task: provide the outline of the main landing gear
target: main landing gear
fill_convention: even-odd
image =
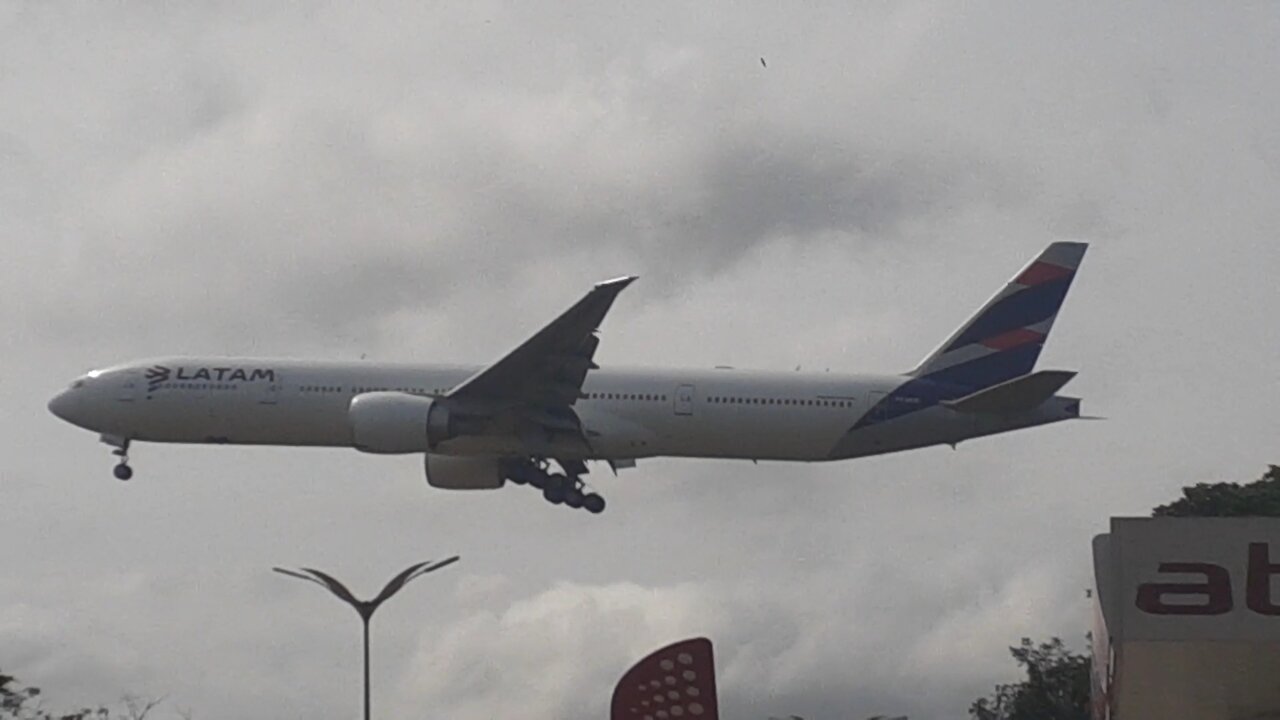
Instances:
[[[563,505],[576,509],[584,509],[593,514],[600,514],[605,508],[606,504],[603,497],[591,491],[581,479],[579,473],[565,474],[549,472],[549,463],[544,460],[526,460],[512,462],[506,469],[506,478],[516,484],[527,484],[541,490],[545,500],[555,505]]]
[[[133,471],[128,462],[128,450],[130,443],[129,439],[115,436],[103,435],[100,439],[104,443],[114,447],[112,454],[118,457],[119,461],[113,469],[113,474],[118,480],[125,481],[131,479],[133,475]]]

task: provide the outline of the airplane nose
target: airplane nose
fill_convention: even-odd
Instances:
[[[63,391],[55,396],[49,401],[48,406],[49,411],[56,416],[68,422],[73,422],[70,416],[71,414],[73,402],[69,391]]]

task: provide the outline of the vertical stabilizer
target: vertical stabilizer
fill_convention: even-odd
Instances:
[[[922,362],[910,375],[973,388],[985,388],[1031,373],[1059,310],[1083,258],[1087,244],[1079,242],[1056,242],[1051,244],[945,342]]]

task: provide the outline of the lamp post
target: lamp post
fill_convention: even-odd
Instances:
[[[369,628],[371,619],[377,608],[400,590],[410,581],[435,570],[442,568],[459,560],[459,555],[434,563],[428,561],[412,565],[394,577],[373,600],[359,600],[340,582],[335,578],[318,570],[307,568],[298,571],[275,567],[272,571],[321,585],[355,610],[361,618],[363,627],[364,691],[364,720],[370,720],[370,641]]]

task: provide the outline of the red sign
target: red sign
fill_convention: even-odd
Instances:
[[[649,655],[626,672],[615,688],[611,705],[611,720],[719,720],[712,645],[707,638],[697,638],[672,644]]]

